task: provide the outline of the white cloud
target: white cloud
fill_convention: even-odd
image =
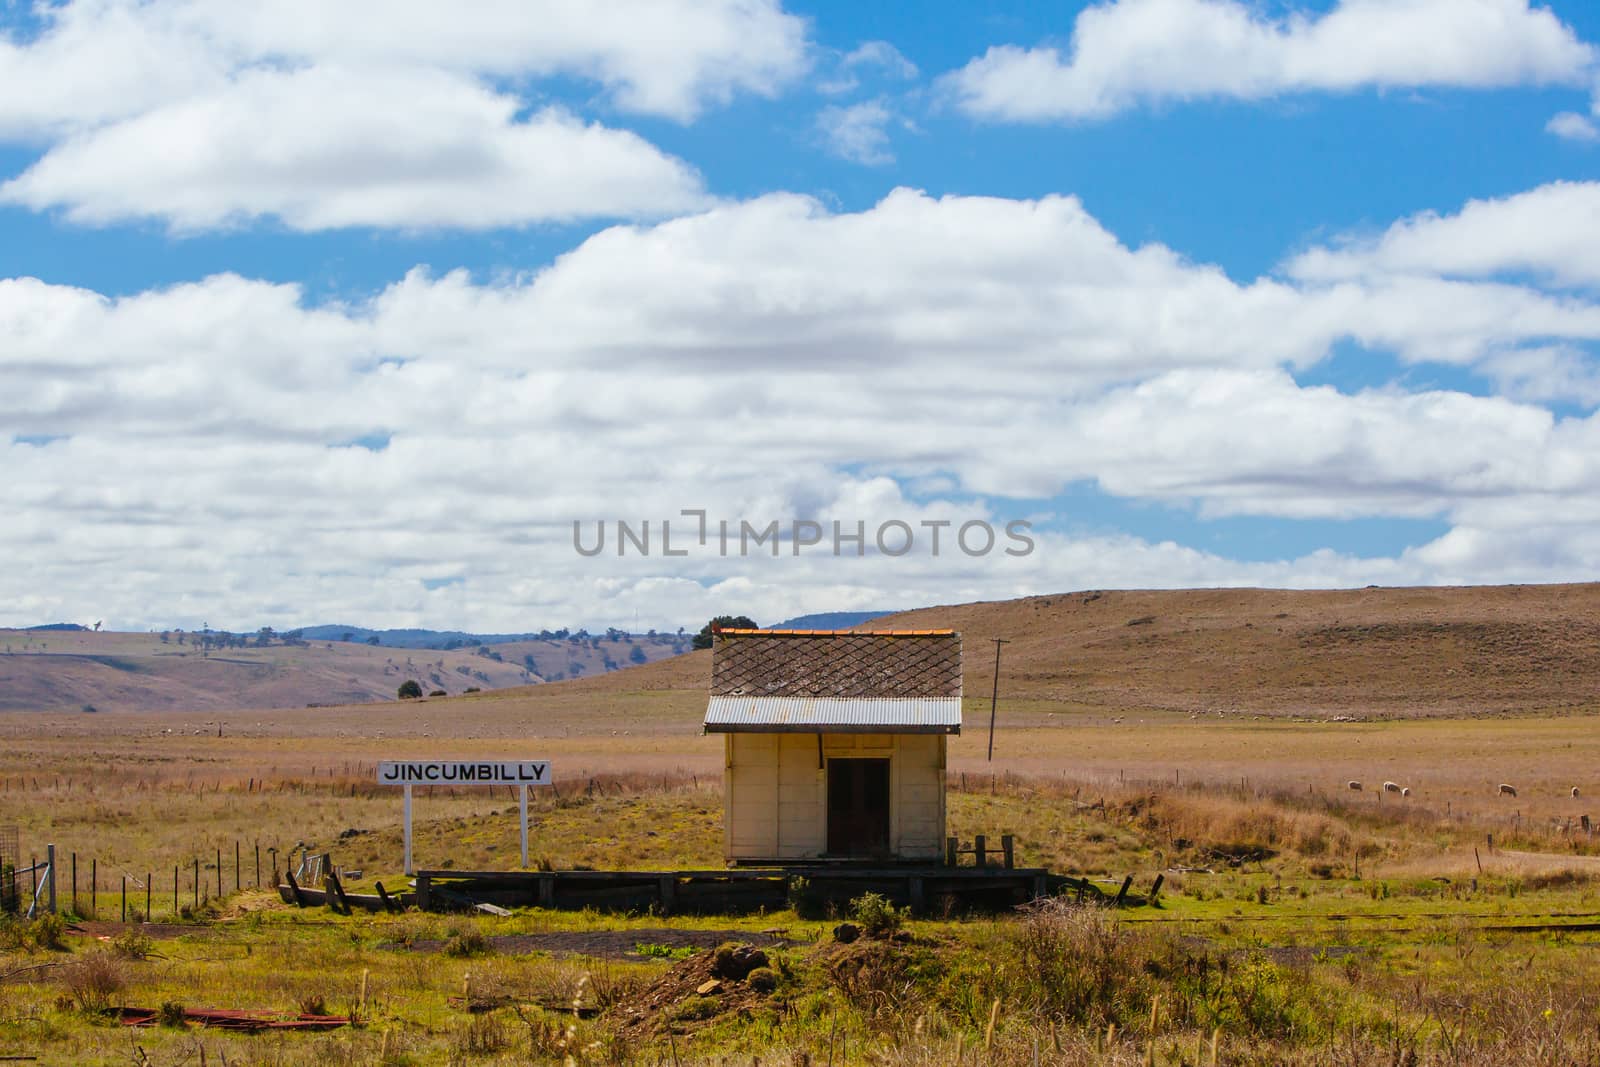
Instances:
[[[805,24],[771,0],[618,0],[600,13],[582,0],[483,0],[466,19],[458,9],[425,0],[350,0],[332,5],[311,0],[276,0],[247,4],[218,0],[70,0],[43,10],[46,28],[34,41],[0,41],[0,83],[29,86],[29,92],[0,95],[0,132],[50,131],[123,118],[207,88],[215,90],[233,74],[258,65],[294,67],[325,64],[363,68],[428,68],[506,79],[570,75],[605,85],[620,108],[686,120],[742,91],[771,95],[806,69]]]
[[[1580,142],[1593,142],[1600,139],[1600,130],[1590,118],[1574,112],[1561,112],[1551,118],[1546,125],[1546,131],[1563,139]]]
[[[918,74],[918,68],[888,41],[874,40],[862,44],[843,58],[841,65],[847,69],[866,68],[876,68],[889,76],[903,80],[914,79]]]
[[[805,21],[783,12],[776,0],[622,0],[600,12],[577,0],[486,0],[468,17],[430,0],[355,0],[334,4],[287,0],[242,5],[221,0],[70,0],[40,7],[38,34],[0,36],[0,84],[26,88],[0,95],[0,140],[38,146],[41,156],[3,189],[6,200],[90,224],[154,217],[180,232],[273,217],[302,231],[351,226],[480,228],[588,218],[654,218],[702,207],[708,201],[694,168],[627,131],[585,122],[540,101],[539,79],[561,77],[594,81],[615,108],[687,121],[740,93],[773,94],[798,77],[808,64]]]
[[[1418,359],[1458,357],[1520,396],[1571,402],[1595,391],[1583,345],[1600,338],[1600,312],[1586,299],[1517,284],[1387,273],[1328,283],[1263,278],[1241,283],[1158,245],[1127,248],[1072,199],[934,198],[902,189],[867,211],[832,215],[802,196],[771,196],[649,226],[618,226],[595,235],[533,277],[485,280],[415,271],[367,301],[312,303],[301,288],[227,276],[117,298],[21,278],[0,283],[0,455],[7,487],[0,623],[89,615],[128,624],[183,623],[178,614],[283,626],[323,615],[378,624],[464,624],[511,629],[569,622],[674,625],[730,608],[770,621],[801,611],[956,600],[1080,586],[1546,580],[1587,576],[1600,561],[1600,415],[1559,417],[1527,400],[1393,387],[1350,394],[1298,384],[1287,368],[1312,367],[1347,336]],[[669,518],[688,506],[725,518],[1007,519],[1084,480],[1117,495],[1220,515],[1438,517],[1452,530],[1434,543],[1378,561],[1324,552],[1268,564],[1238,561],[1176,545],[1041,529],[1038,552],[1024,559],[638,558],[580,558],[571,547],[571,520]],[[468,580],[430,591],[423,580],[445,572]]]
[[[887,106],[881,100],[864,102],[848,106],[828,106],[819,113],[816,121],[817,129],[830,153],[848,161],[871,166],[888,164],[894,160],[886,127],[893,117]]]
[[[1346,236],[1331,247],[1312,248],[1289,261],[1288,273],[1299,280],[1322,282],[1399,275],[1481,278],[1528,271],[1562,285],[1600,286],[1600,182],[1557,182],[1504,198],[1471,201],[1454,214],[1424,213],[1396,222],[1376,237]]]
[[[995,46],[943,80],[960,109],[976,117],[1005,121],[1034,122],[1100,118],[1141,105],[1204,98],[1255,100],[1299,92],[1422,87],[1482,88],[1583,81],[1595,62],[1595,52],[1547,10],[1530,7],[1527,0],[1341,0],[1325,15],[1295,13],[1273,20],[1239,0],[1112,0],[1086,8],[1075,21],[1069,53],[1050,47]]]
[[[850,52],[838,57],[831,73],[817,82],[817,89],[825,94],[838,95],[851,92],[860,87],[862,75],[896,81],[906,81],[916,78],[920,72],[915,65],[887,41],[875,40],[865,42]]]
[[[98,224],[153,216],[181,231],[215,227],[269,215],[300,231],[359,226],[476,228],[588,217],[650,217],[692,210],[708,202],[696,171],[629,132],[587,124],[553,107],[519,118],[519,102],[455,75],[428,71],[361,71],[321,66],[297,71],[250,71],[223,87],[70,137],[0,189],[0,199],[39,210],[59,208],[74,222]]]

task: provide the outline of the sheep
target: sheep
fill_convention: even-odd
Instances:
[[[1347,783],[1348,788],[1353,791],[1362,791],[1362,786],[1361,782],[1352,780]]]
[[[1516,797],[1518,791],[1510,784],[1501,783],[1498,788],[1498,795]]]
[[[1409,797],[1411,794],[1411,790],[1408,786],[1401,789],[1401,793],[1402,797]]]
[[[1580,792],[1579,787],[1575,786],[1571,788],[1570,794],[1572,798],[1577,798],[1580,796]]]
[[[1401,788],[1398,784],[1392,781],[1385,781],[1383,784],[1383,790],[1386,792],[1400,792]]]

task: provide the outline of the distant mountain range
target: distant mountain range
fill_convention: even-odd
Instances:
[[[386,647],[447,650],[469,646],[502,644],[532,641],[564,641],[574,637],[584,640],[600,637],[619,636],[632,636],[623,631],[608,630],[595,634],[583,629],[571,630],[565,628],[513,634],[498,634],[422,629],[389,629],[379,630],[349,625],[316,625],[295,630],[308,641],[347,641],[357,643],[371,643],[370,639],[376,635],[379,645]]]
[[[407,649],[450,650],[472,646],[488,646],[531,641],[564,641],[571,638],[586,639],[604,636],[644,636],[609,630],[596,635],[582,629],[576,630],[563,629],[520,633],[478,633],[452,630],[442,631],[420,628],[379,630],[353,625],[316,625],[287,631],[309,641],[341,641]],[[772,629],[848,629],[891,613],[886,611],[812,613],[773,624]],[[90,628],[75,623],[53,623],[25,628],[29,632],[88,632]]]
[[[858,612],[826,612],[809,614],[789,619],[771,626],[772,629],[850,629],[872,620],[895,613],[881,610]]]

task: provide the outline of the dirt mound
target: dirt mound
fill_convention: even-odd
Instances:
[[[766,1000],[777,984],[766,952],[750,944],[728,944],[711,951],[701,952],[672,966],[629,1003],[614,1010],[624,1034],[642,1038],[668,1032],[683,1033],[733,1013],[745,1019]]]

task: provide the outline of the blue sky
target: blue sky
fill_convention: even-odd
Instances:
[[[103,618],[116,627],[358,623],[510,630],[562,625],[683,625],[724,610],[771,621],[794,614],[1121,586],[1410,584],[1589,580],[1600,558],[1592,512],[1600,477],[1600,174],[1600,8],[1570,0],[1347,0],[1319,3],[1149,0],[949,7],[675,0],[595,10],[564,2],[485,4],[467,21],[442,4],[350,4],[314,20],[301,0],[241,7],[208,0],[1,5],[0,248],[0,461],[14,505],[1,525],[0,625]],[[738,523],[906,524],[917,543],[905,552],[661,553],[659,528],[687,508]],[[1030,554],[930,552],[932,524],[1032,522]],[[575,553],[572,523],[653,523],[652,554]]]

